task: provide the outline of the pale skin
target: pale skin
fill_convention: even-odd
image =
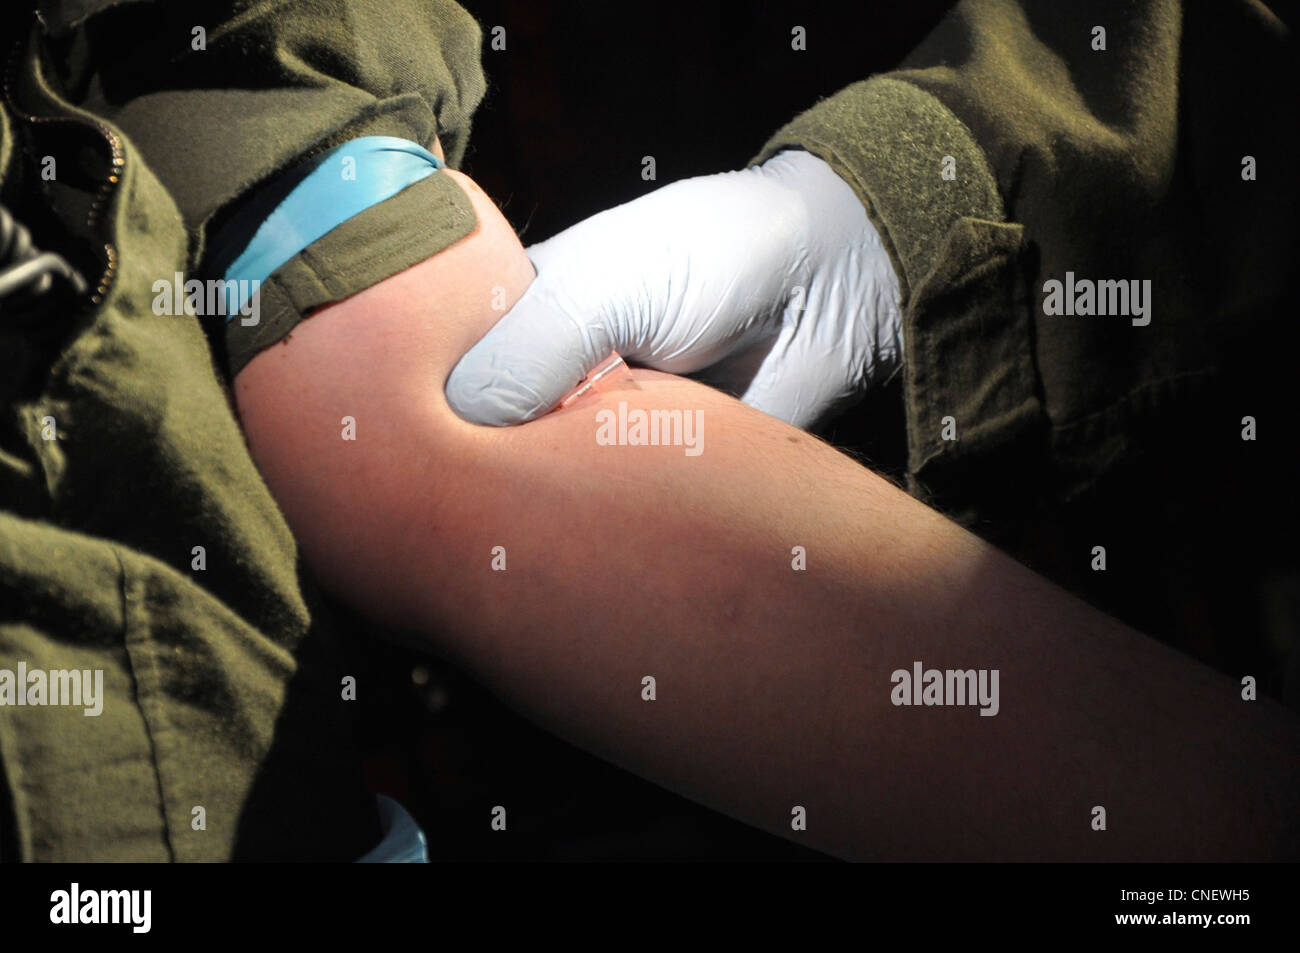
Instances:
[[[509,224],[471,179],[448,169],[470,196],[481,220],[473,235],[416,266],[316,314],[244,368],[234,386],[250,449],[319,579],[353,605],[466,666],[510,704],[569,740],[658,783],[764,829],[842,857],[888,859],[1244,859],[1296,854],[1300,807],[1300,720],[1270,702],[1244,702],[1239,685],[1094,611],[822,442],[696,382],[636,369],[629,382],[518,428],[481,428],[459,419],[444,402],[443,383],[459,357],[500,317],[493,294],[515,301],[534,274]],[[891,673],[920,660],[928,667],[1000,670],[1000,713],[982,718],[975,707],[902,707],[891,704]],[[704,411],[704,452],[692,458],[679,447],[598,446],[596,412],[622,400],[632,408]],[[356,441],[340,438],[345,415],[356,419]],[[496,546],[507,550],[507,571],[491,570]],[[792,569],[794,546],[807,549],[807,570]],[[656,679],[656,700],[642,700],[644,676]],[[806,810],[806,831],[790,827],[796,806]],[[1094,830],[1095,806],[1106,808],[1106,831]]]

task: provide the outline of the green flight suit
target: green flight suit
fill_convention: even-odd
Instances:
[[[375,803],[361,781],[344,681],[351,671],[339,634],[299,559],[295,539],[249,457],[229,397],[224,320],[154,312],[154,282],[200,273],[208,229],[262,182],[307,156],[356,136],[387,133],[429,144],[437,134],[452,165],[463,155],[470,114],[483,94],[478,25],[457,5],[436,0],[186,3],[54,0],[41,5],[43,27],[25,31],[7,66],[0,134],[0,198],[33,230],[37,246],[62,252],[91,283],[86,297],[34,320],[7,311],[0,321],[0,670],[102,669],[103,713],[87,717],[82,707],[0,706],[0,852],[24,860],[356,859],[380,840]],[[290,263],[263,290],[263,324],[244,332],[231,327],[230,350],[248,359],[246,332],[262,347],[288,330],[282,315],[344,296],[441,250],[476,225],[466,197],[446,176],[435,176],[347,223]],[[41,177],[45,156],[54,157],[54,177]]]

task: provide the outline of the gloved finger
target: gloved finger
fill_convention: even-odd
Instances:
[[[771,331],[752,345],[738,348],[728,356],[688,375],[694,379],[738,398],[746,392],[753,382],[762,363],[770,352],[778,337],[778,331]]]
[[[800,333],[799,324],[791,323],[784,327],[767,353],[741,399],[744,403],[802,429],[809,429],[854,397],[861,386],[861,369],[850,363],[831,341],[816,340]]]
[[[460,359],[446,382],[445,393],[452,410],[469,422],[494,426],[505,426],[529,421],[549,411],[618,345],[608,323],[599,317],[576,318],[546,291],[543,281],[535,280],[510,310]]]

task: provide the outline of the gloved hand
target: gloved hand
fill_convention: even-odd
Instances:
[[[530,420],[550,410],[613,350],[629,362],[679,374],[708,370],[703,377],[761,410],[804,429],[858,396],[902,360],[898,282],[880,238],[851,187],[820,158],[803,151],[785,151],[747,170],[683,180],[594,216],[526,250],[539,275],[512,308],[456,365],[445,387],[450,406],[466,420],[500,426]]]

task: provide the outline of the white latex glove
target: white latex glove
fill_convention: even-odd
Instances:
[[[679,181],[583,221],[526,251],[539,274],[516,304],[456,365],[445,387],[450,406],[465,420],[499,426],[530,420],[550,410],[613,350],[628,362],[680,374],[709,370],[700,376],[763,411],[805,429],[862,394],[902,360],[898,282],[880,238],[851,187],[817,156],[788,150],[751,169]]]

